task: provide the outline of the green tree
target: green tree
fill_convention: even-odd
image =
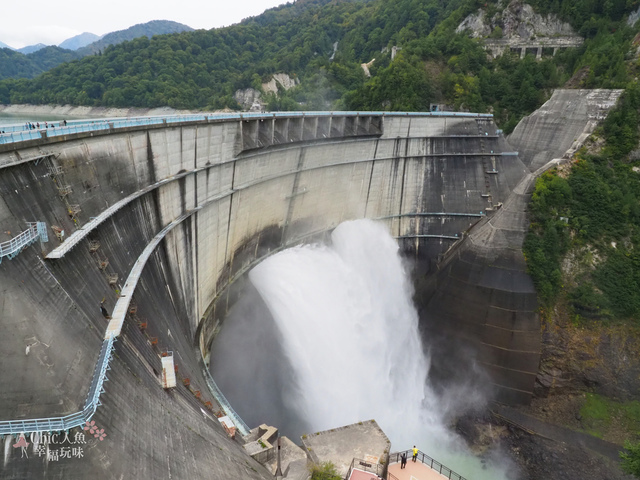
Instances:
[[[335,467],[333,463],[329,462],[326,462],[319,465],[315,464],[311,466],[311,480],[342,480],[342,476],[338,475]]]
[[[621,467],[624,472],[632,475],[640,479],[640,442],[633,443],[629,441],[625,441],[625,451],[620,452],[621,463]]]

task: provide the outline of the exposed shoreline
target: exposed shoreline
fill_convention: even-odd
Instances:
[[[16,104],[4,105],[0,104],[0,113],[22,115],[55,115],[85,118],[105,117],[103,118],[166,115],[192,114],[199,112],[192,110],[178,110],[168,107],[155,108],[151,109],[147,108],[119,108],[97,107],[62,105],[40,105]]]

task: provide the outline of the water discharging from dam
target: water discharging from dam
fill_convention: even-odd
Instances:
[[[394,451],[410,448],[413,444],[467,478],[507,478],[501,471],[485,469],[478,459],[466,453],[461,440],[446,428],[447,406],[428,384],[429,358],[423,348],[418,327],[418,317],[412,301],[412,287],[398,250],[398,244],[389,234],[385,226],[368,220],[341,223],[332,233],[330,245],[303,245],[280,252],[265,260],[250,272],[249,278],[262,299],[250,294],[235,306],[212,350],[213,373],[225,393],[250,426],[270,422],[295,441],[301,434],[324,430],[374,418],[389,437]]]

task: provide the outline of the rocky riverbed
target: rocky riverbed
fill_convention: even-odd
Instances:
[[[500,454],[517,466],[519,480],[559,479],[568,480],[628,480],[634,478],[623,473],[619,467],[618,452],[623,449],[625,440],[638,441],[638,419],[635,411],[640,407],[640,338],[638,328],[627,324],[574,323],[560,305],[543,323],[543,340],[541,365],[536,384],[535,395],[530,405],[511,409],[495,405],[480,413],[469,414],[459,419],[455,426],[477,453],[494,457]]]

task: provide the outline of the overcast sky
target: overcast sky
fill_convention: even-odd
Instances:
[[[118,0],[89,1],[84,0],[27,0],[23,2],[3,1],[0,11],[0,40],[14,48],[18,48],[39,43],[50,45],[56,45],[69,38],[84,32],[89,32],[99,35],[125,29],[136,24],[143,23],[153,20],[170,20],[185,24],[195,29],[208,29],[237,23],[244,18],[257,15],[270,8],[287,2],[287,0]]]

